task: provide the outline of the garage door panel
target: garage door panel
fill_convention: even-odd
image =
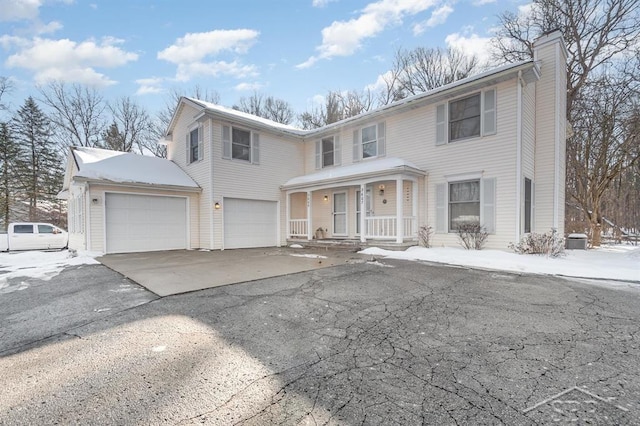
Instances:
[[[187,219],[186,198],[178,197],[155,196],[128,194],[107,193],[106,198],[106,225],[107,253],[180,249],[187,249]]]
[[[278,221],[277,202],[273,201],[256,200],[224,198],[224,248],[233,248],[270,247],[277,245],[277,227]]]

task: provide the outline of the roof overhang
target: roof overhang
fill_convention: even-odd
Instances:
[[[158,191],[166,191],[187,192],[198,193],[202,191],[202,188],[198,187],[171,185],[152,184],[137,182],[122,182],[112,181],[105,179],[94,179],[75,175],[73,178],[73,183],[85,183],[97,185],[103,185],[114,186],[123,188],[152,189]]]
[[[414,179],[428,174],[414,165],[397,158],[388,158],[383,159],[364,161],[346,166],[336,167],[290,179],[280,188],[285,191],[306,190],[314,190],[334,186],[354,185],[361,182],[373,181],[396,176],[400,176]]]

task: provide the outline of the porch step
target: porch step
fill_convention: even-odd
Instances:
[[[356,239],[315,239],[311,240],[301,239],[287,239],[287,245],[298,244],[306,248],[321,248],[341,250],[359,251],[369,247],[377,247],[388,250],[393,250],[402,251],[412,246],[418,245],[418,241],[407,241],[402,243],[398,243],[390,241],[372,241],[362,242]]]

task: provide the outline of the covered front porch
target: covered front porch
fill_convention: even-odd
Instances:
[[[419,209],[419,183],[426,173],[400,159],[388,158],[328,169],[312,174],[292,179],[282,187],[286,191],[287,239],[314,240],[350,240],[365,243],[373,241],[401,244],[417,241]]]

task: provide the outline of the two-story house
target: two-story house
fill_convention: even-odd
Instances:
[[[565,157],[566,50],[559,31],[540,37],[534,44],[534,59],[506,65],[315,130],[302,130],[195,99],[181,98],[164,139],[168,152],[168,160],[86,148],[74,148],[70,156],[64,188],[69,200],[70,246],[102,252],[118,252],[175,249],[221,249],[276,246],[317,238],[358,240],[362,243],[416,244],[419,226],[432,226],[434,245],[458,246],[456,228],[461,222],[479,222],[490,233],[486,247],[504,249],[527,232],[544,232],[554,228],[563,234]]]

